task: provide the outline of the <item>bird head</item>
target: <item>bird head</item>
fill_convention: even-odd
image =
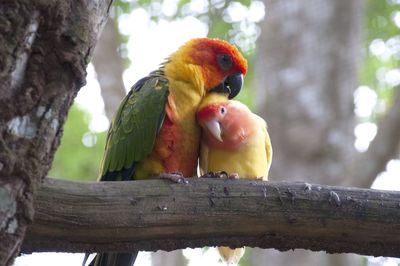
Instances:
[[[222,119],[225,117],[227,109],[228,100],[222,95],[214,92],[209,94],[202,102],[200,105],[196,115],[197,121],[209,137],[214,138],[219,141],[223,142],[222,136],[221,123]]]
[[[200,67],[204,84],[205,92],[216,92],[226,94],[230,100],[235,97],[241,90],[243,83],[243,77],[247,72],[247,62],[236,47],[225,41],[219,39],[201,38],[196,38],[189,41],[182,47],[178,50],[178,54],[184,58],[186,62]]]
[[[239,148],[248,141],[248,137],[255,131],[253,124],[252,113],[245,105],[237,101],[232,100],[228,100],[222,95],[218,93],[210,93],[202,102],[200,105],[196,115],[197,121],[203,130],[203,139],[211,146],[224,149],[234,150]]]

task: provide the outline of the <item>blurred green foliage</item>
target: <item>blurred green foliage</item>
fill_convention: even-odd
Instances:
[[[360,84],[368,86],[376,92],[380,100],[386,102],[391,100],[393,93],[393,80],[397,70],[397,80],[400,80],[400,0],[368,0],[366,5],[363,28],[362,59],[362,63],[360,69]],[[386,110],[377,110],[381,112]]]
[[[100,163],[104,149],[106,133],[96,133],[90,132],[89,128],[90,114],[75,105],[69,110],[68,118],[64,126],[64,134],[59,149],[57,150],[49,176],[63,179],[93,181],[97,179],[98,172]],[[88,146],[85,146],[82,141],[84,138]]]

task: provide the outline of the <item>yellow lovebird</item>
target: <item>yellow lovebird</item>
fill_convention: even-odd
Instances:
[[[272,157],[272,149],[266,123],[262,118],[251,112],[249,108],[243,104],[237,101],[231,100],[214,93],[210,93],[204,99],[200,105],[197,114],[197,120],[202,129],[202,134],[200,150],[200,170],[201,174],[205,174],[209,172],[218,172],[222,171],[227,172],[230,177],[238,178],[268,180],[268,173],[271,165]],[[240,248],[232,249],[228,247],[218,247],[218,250],[223,260],[230,264],[237,264],[244,253],[244,248]]]

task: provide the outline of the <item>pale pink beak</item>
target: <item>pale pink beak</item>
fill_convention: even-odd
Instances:
[[[205,123],[205,125],[210,132],[215,138],[221,142],[223,142],[223,140],[221,136],[222,132],[221,133],[220,123],[218,121],[214,120],[210,120]]]

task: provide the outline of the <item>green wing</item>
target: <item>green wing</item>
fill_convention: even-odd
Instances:
[[[108,132],[105,152],[101,166],[101,173],[100,180],[105,181],[128,180],[132,179],[137,163],[143,160],[151,153],[158,133],[165,117],[165,107],[169,91],[168,88],[168,81],[163,74],[161,69],[140,80],[134,85],[129,93],[122,102],[115,116]]]

